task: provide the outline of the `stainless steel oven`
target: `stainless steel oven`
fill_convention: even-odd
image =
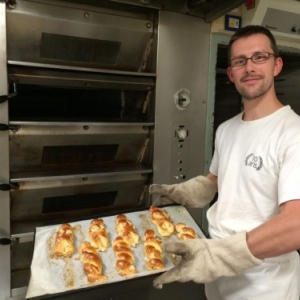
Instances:
[[[206,22],[224,12],[224,7],[214,8],[211,1],[189,1],[77,1],[18,0],[14,1],[0,1],[0,64],[1,68],[0,89],[0,293],[0,299],[24,299],[29,279],[35,227],[40,226],[145,208],[151,204],[147,186],[152,183],[177,183],[202,173],[204,169],[209,45],[210,37],[210,24]],[[160,293],[151,288],[152,277],[132,281],[131,288],[124,283],[101,290],[104,299],[128,299],[136,294],[142,299],[154,296],[159,299],[170,296],[180,300],[189,290],[192,294],[189,299],[203,297],[203,286],[190,284],[182,286],[172,285]],[[199,226],[201,223],[201,210],[190,210]],[[98,290],[90,289],[85,296],[92,298],[100,294]],[[83,297],[81,290],[71,298]]]

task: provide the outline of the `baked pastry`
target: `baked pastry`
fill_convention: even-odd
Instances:
[[[144,234],[144,245],[143,247],[146,260],[146,262],[145,266],[147,270],[160,270],[165,268],[165,265],[163,259],[163,251],[162,247],[161,242],[156,236],[155,232],[152,230],[146,230]]]
[[[177,235],[180,240],[186,240],[193,239],[197,238],[197,234],[196,233],[191,227],[188,227],[184,224],[186,223],[178,223],[175,227],[176,230],[178,234]]]
[[[151,206],[149,210],[151,216],[151,220],[156,226],[158,231],[162,236],[167,237],[171,235],[175,230],[175,227],[172,221],[169,217],[166,212],[159,208],[154,206]]]
[[[123,238],[119,236],[113,242],[113,248],[116,258],[115,267],[118,271],[118,272],[121,276],[125,276],[135,274],[137,273],[137,269],[134,265],[134,255],[130,247],[127,242],[125,242]]]
[[[83,268],[84,272],[87,276],[89,282],[94,283],[92,282],[102,281],[107,279],[107,277],[102,274],[103,268],[102,262],[95,248],[88,242],[83,242],[80,247],[79,249],[80,255],[80,259],[83,265]]]
[[[115,225],[115,229],[117,233],[121,232],[124,228],[125,227],[129,228],[130,226],[133,230],[134,229],[134,225],[133,224],[124,214],[121,214],[116,217]]]
[[[57,232],[52,254],[53,254],[53,257],[60,258],[64,257],[67,258],[71,257],[74,253],[75,252],[74,239],[74,234],[73,229],[70,224],[66,223],[60,225]]]
[[[88,233],[91,241],[91,245],[97,250],[102,252],[107,250],[109,243],[108,232],[103,220],[104,219],[93,219],[91,223],[89,228],[89,232]]]
[[[146,269],[149,270],[161,270],[165,268],[165,265],[162,259],[154,258],[152,259],[147,260],[146,265]]]
[[[124,215],[122,214],[116,217],[115,225],[115,229],[118,234],[118,236],[122,237],[125,242],[131,247],[135,247],[139,242],[139,236],[135,230],[133,223]]]

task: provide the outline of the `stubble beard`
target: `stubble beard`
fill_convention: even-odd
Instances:
[[[272,85],[272,83],[268,84],[270,85],[265,84],[258,87],[257,89],[253,90],[250,89],[246,87],[242,87],[238,89],[238,91],[244,100],[254,100],[266,94],[270,89]]]

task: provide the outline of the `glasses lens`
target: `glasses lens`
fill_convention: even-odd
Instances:
[[[267,61],[270,57],[270,56],[274,55],[273,53],[263,52],[257,52],[259,53],[255,53],[252,57],[248,58],[244,57],[235,58],[231,60],[231,67],[237,67],[242,66],[246,64],[248,59],[251,59],[253,63],[259,64],[260,63]]]
[[[235,58],[231,60],[231,66],[234,67],[241,66],[245,64],[246,62],[246,58]]]
[[[254,63],[258,63],[266,61],[270,56],[270,54],[266,52],[263,52],[255,54],[252,56],[252,60]]]

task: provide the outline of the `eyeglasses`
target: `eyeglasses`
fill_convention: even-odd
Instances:
[[[251,59],[252,62],[256,64],[260,64],[265,62],[266,61],[272,56],[277,57],[274,53],[264,52],[258,52],[249,57],[239,57],[231,59],[230,64],[231,67],[238,67],[246,65],[248,60]]]

